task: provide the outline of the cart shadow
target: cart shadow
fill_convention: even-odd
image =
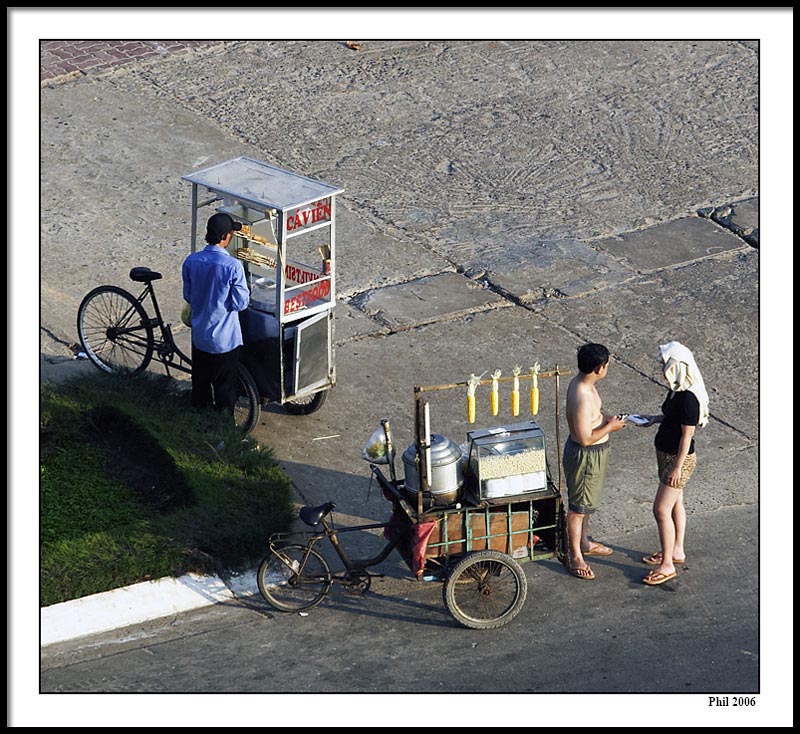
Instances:
[[[430,601],[399,597],[391,593],[376,592],[372,589],[362,595],[349,593],[342,589],[332,589],[323,605],[332,611],[379,619],[416,625],[449,628],[458,626],[442,603],[441,584],[431,584],[437,588],[431,590],[432,597]]]
[[[316,607],[308,610],[302,614],[319,615],[326,611],[388,621],[435,627],[449,628],[458,626],[447,611],[442,602],[441,583],[424,585],[434,587],[430,592],[433,598],[420,600],[402,597],[394,593],[386,593],[371,589],[364,593],[354,593],[333,585],[324,600]],[[278,612],[258,595],[251,595],[231,602],[221,602],[218,606],[240,607],[244,606],[267,619],[274,619],[298,612]],[[409,579],[409,584],[417,584]]]

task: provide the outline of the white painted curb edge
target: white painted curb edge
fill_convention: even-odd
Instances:
[[[217,576],[203,576],[196,574],[189,574],[176,578],[169,577],[140,583],[42,608],[40,612],[41,630],[40,643],[42,647],[55,643],[131,625],[258,593],[254,572],[231,578],[229,587]]]

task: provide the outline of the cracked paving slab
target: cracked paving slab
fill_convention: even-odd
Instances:
[[[462,315],[494,306],[504,305],[504,300],[494,292],[457,273],[440,274],[370,291],[353,300],[355,305],[369,315],[379,319],[393,329],[422,324]]]
[[[741,249],[744,245],[739,238],[709,220],[696,217],[688,217],[640,231],[622,234],[616,237],[596,241],[592,244],[611,254],[636,272],[641,273],[683,264],[731,250]]]
[[[485,248],[479,256],[466,264],[467,271],[480,276],[493,286],[500,289],[521,302],[527,303],[550,297],[576,296],[622,282],[633,274],[631,270],[606,253],[574,240],[558,240],[505,245]]]
[[[334,328],[334,344],[338,345],[345,342],[362,337],[387,332],[387,327],[367,315],[362,311],[352,306],[345,300],[340,298],[336,302]]]
[[[708,210],[701,210],[701,215],[708,216],[722,226],[730,230],[754,247],[758,248],[760,243],[759,212],[759,196],[744,201],[718,207]]]

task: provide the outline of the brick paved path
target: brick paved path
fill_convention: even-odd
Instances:
[[[91,40],[86,41],[68,40],[52,40],[40,42],[40,82],[45,82],[70,73],[107,68],[133,61],[138,61],[157,56],[220,43],[220,41],[160,40],[137,41]]]

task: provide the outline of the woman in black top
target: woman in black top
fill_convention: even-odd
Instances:
[[[659,478],[659,485],[653,507],[662,549],[643,558],[644,563],[655,566],[642,581],[649,585],[657,585],[677,576],[675,564],[685,563],[684,545],[686,525],[686,513],[683,501],[683,491],[696,466],[695,444],[694,439],[696,427],[708,421],[708,399],[702,379],[690,351],[682,345],[674,341],[660,347],[662,371],[670,389],[661,407],[662,415],[648,416],[649,425],[660,424],[654,442],[656,450]]]

